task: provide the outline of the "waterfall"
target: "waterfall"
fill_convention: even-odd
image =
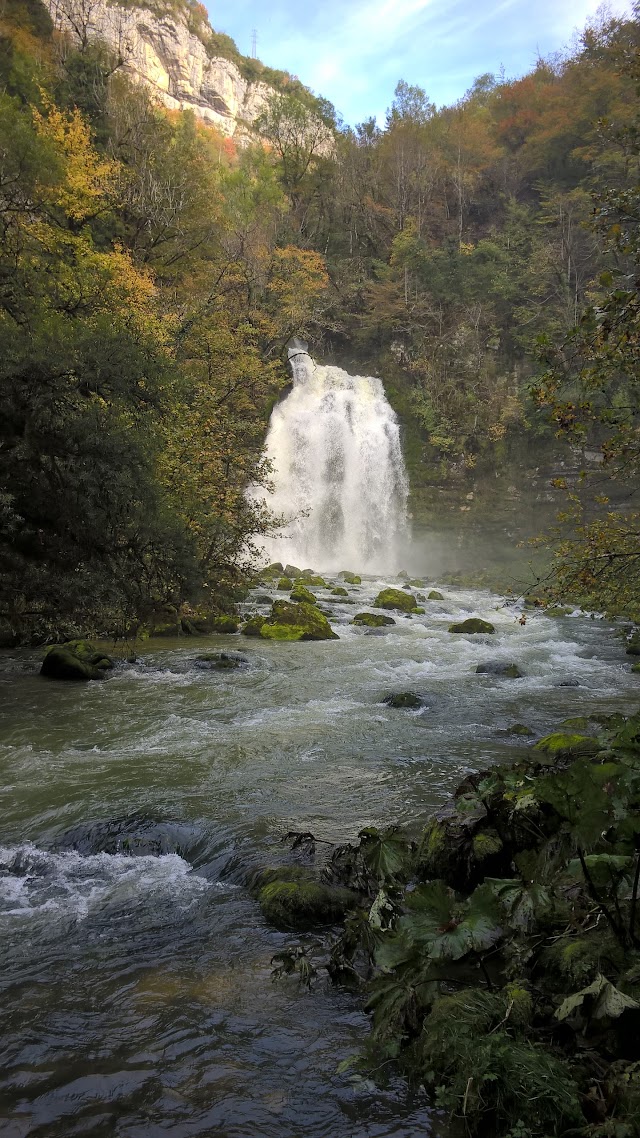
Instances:
[[[267,558],[326,571],[348,569],[385,573],[397,571],[408,540],[407,505],[408,483],[402,455],[398,420],[386,398],[382,382],[376,378],[350,375],[338,367],[317,365],[298,342],[288,350],[293,374],[293,390],[273,410],[266,442],[267,454],[273,465],[274,492],[267,501],[270,509],[287,520],[282,534],[264,541]]]

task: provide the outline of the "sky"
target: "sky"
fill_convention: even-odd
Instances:
[[[252,29],[257,31],[257,55],[266,65],[291,72],[316,93],[329,99],[350,126],[374,116],[382,126],[398,79],[422,87],[437,106],[454,103],[465,94],[476,77],[488,72],[514,79],[534,67],[537,59],[563,50],[599,9],[599,0],[452,0],[266,0],[208,0],[211,26],[232,36],[242,54],[251,55]],[[632,0],[615,0],[608,6],[614,14],[629,14]]]

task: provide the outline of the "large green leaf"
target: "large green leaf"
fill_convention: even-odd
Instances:
[[[412,860],[412,847],[396,826],[382,831],[372,828],[366,828],[359,832],[361,854],[366,868],[381,885],[399,880],[405,880],[410,869]]]
[[[471,951],[482,951],[496,943],[503,933],[499,923],[499,908],[490,890],[480,887],[464,905],[456,905],[455,896],[442,882],[434,881],[418,887],[405,898],[409,912],[398,922],[399,930],[404,933],[417,945],[425,949],[432,960],[448,959],[459,960]]]
[[[574,1012],[579,1009],[585,1012],[590,1019],[617,1018],[628,1009],[639,1009],[640,1005],[636,1001],[619,990],[603,975],[599,973],[594,981],[587,987],[565,999],[555,1013],[555,1017],[561,1021],[566,1019]]]

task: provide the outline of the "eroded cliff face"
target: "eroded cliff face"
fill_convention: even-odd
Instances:
[[[189,29],[189,12],[179,10],[163,11],[141,6],[124,7],[106,0],[46,0],[55,24],[79,42],[100,38],[107,42],[122,60],[122,69],[138,81],[150,87],[163,105],[171,109],[192,109],[195,114],[213,124],[226,136],[236,136],[239,142],[246,137],[251,126],[263,109],[267,98],[273,92],[265,83],[246,81],[235,63],[222,57],[210,57],[202,38]]]

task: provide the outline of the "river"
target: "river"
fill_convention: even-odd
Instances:
[[[362,825],[398,822],[415,829],[447,796],[467,771],[512,758],[531,742],[507,735],[508,725],[522,721],[540,735],[566,716],[638,708],[638,684],[620,641],[606,622],[578,615],[556,619],[528,610],[526,626],[491,593],[444,589],[445,600],[427,602],[425,616],[404,617],[385,635],[370,635],[348,623],[387,581],[365,579],[344,602],[320,589],[339,641],[277,644],[235,635],[146,642],[134,664],[122,664],[105,683],[75,684],[43,680],[37,675],[41,651],[4,652],[0,658],[1,764],[0,858],[1,1115],[3,1138],[157,1138],[168,1133],[174,1138],[415,1138],[437,1130],[427,1103],[394,1083],[382,1088],[337,1066],[363,1043],[368,1020],[355,997],[319,983],[310,993],[289,981],[271,982],[271,956],[296,938],[267,927],[245,884],[250,869],[289,857],[281,838],[290,830],[309,830],[329,843],[354,838]],[[250,661],[239,671],[203,670],[196,659],[202,652],[233,648]],[[449,635],[448,623],[476,614],[496,624],[495,637]],[[425,711],[391,710],[380,702],[386,693],[411,689],[427,697]],[[474,673],[477,663],[497,659],[517,662],[525,678],[509,680]]]

